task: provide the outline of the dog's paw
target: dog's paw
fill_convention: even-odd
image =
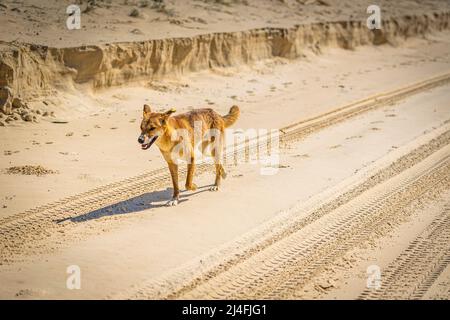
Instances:
[[[166,203],[166,206],[176,206],[178,203],[178,199],[175,198],[170,200]]]
[[[197,190],[197,185],[195,183],[191,183],[193,184],[189,186],[190,185],[185,185],[187,191],[188,190],[193,191]]]
[[[209,190],[212,191],[219,191],[219,186],[213,185],[215,186],[211,186]]]

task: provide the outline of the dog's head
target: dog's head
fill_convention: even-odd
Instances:
[[[141,128],[141,134],[138,139],[138,143],[141,144],[141,148],[144,150],[148,149],[166,130],[167,126],[167,121],[170,115],[176,111],[173,108],[163,113],[152,112],[150,106],[144,104],[143,113],[143,117],[140,128]]]

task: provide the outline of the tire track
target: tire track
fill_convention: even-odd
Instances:
[[[146,298],[158,299],[165,298],[179,298],[210,280],[216,277],[278,242],[303,229],[307,230],[309,226],[356,198],[365,192],[411,168],[435,152],[442,153],[442,147],[448,155],[450,138],[447,125],[435,131],[423,136],[390,154],[344,182],[299,205],[277,214],[274,218],[239,238],[175,270],[171,270],[159,278],[150,280],[126,292],[118,294],[119,297]],[[314,237],[322,240],[327,236],[317,232]],[[377,206],[378,199],[374,205]]]
[[[449,83],[450,79],[448,74],[444,74],[439,76],[435,77],[416,83],[387,92],[377,94],[361,100],[342,106],[320,115],[306,120],[297,122],[293,124],[280,129],[280,130],[284,135],[281,137],[293,138],[311,133],[327,126],[341,122],[358,115],[385,105],[392,104],[422,91],[431,89]]]
[[[418,199],[427,191],[438,188],[439,183],[447,189],[450,185],[450,148],[441,151],[440,159],[432,161],[428,158],[419,164],[403,172],[399,175],[373,188],[330,213],[323,219],[317,221],[278,241],[264,250],[186,293],[178,297],[184,299],[198,299],[202,298],[225,299],[272,299],[289,298],[310,280],[327,266],[331,265],[335,259],[342,256],[349,250],[363,243],[379,225],[386,222],[400,210],[412,201]]]
[[[444,300],[450,300],[450,263],[448,263],[447,266],[434,282],[432,286],[428,289],[427,293],[421,297],[421,299]]]
[[[10,262],[13,256],[17,256],[26,253],[26,247],[54,234],[58,230],[69,227],[66,222],[70,219],[137,196],[160,189],[169,183],[170,177],[166,168],[161,168],[144,174],[96,188],[86,192],[76,195],[17,214],[0,219],[0,263]],[[420,91],[450,83],[450,73],[442,75],[389,92],[376,95],[338,108],[323,115],[280,129],[280,138],[282,142],[288,142],[296,140],[326,127],[381,106],[397,101]],[[225,155],[227,164],[258,149],[258,143],[270,143],[269,136],[263,136],[246,141]],[[199,164],[196,172],[200,174],[207,171],[213,171],[213,166],[205,163]],[[184,179],[187,171],[183,167],[180,171],[180,179]]]
[[[382,274],[382,282],[379,289],[367,289],[360,295],[359,299],[422,299],[432,285],[446,267],[450,265],[450,204],[447,204],[443,211],[415,240],[411,242],[407,249],[398,256],[386,269]]]

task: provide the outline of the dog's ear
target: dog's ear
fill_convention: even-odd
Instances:
[[[176,112],[177,111],[173,108],[172,108],[164,113],[166,114],[164,115],[170,116],[171,114]]]
[[[171,108],[171,109],[167,111],[164,113],[163,114],[161,121],[162,124],[165,125],[167,121],[167,120],[171,114],[176,112],[177,111],[173,108]]]
[[[143,116],[145,117],[150,115],[151,113],[151,109],[149,105],[145,104],[143,108]]]

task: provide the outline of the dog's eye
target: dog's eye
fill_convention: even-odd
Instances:
[[[149,128],[149,131],[151,131],[157,128],[155,127],[153,127],[153,126]]]

